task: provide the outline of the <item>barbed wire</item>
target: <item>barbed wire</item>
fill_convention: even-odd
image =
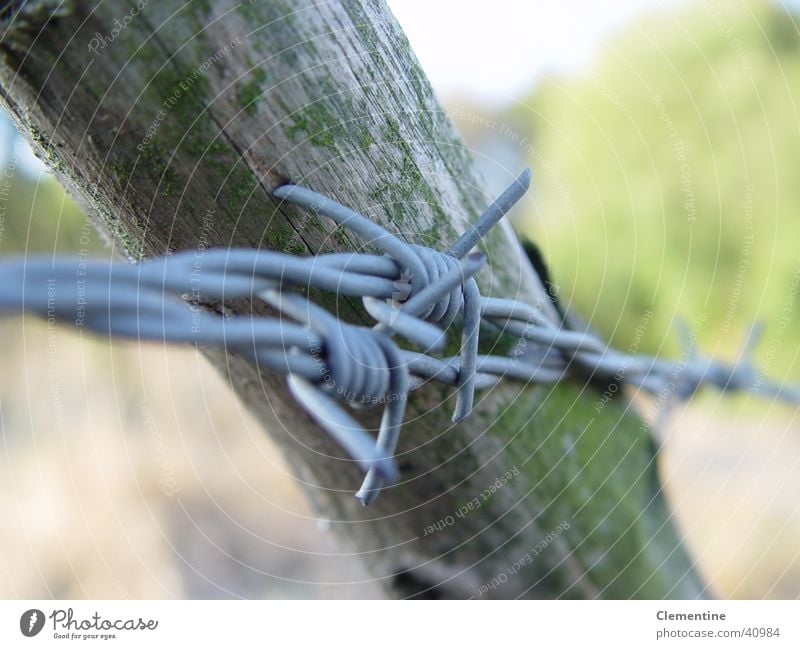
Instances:
[[[481,295],[474,276],[487,261],[480,252],[469,252],[529,189],[531,174],[526,169],[446,252],[407,242],[355,211],[304,187],[285,184],[274,191],[275,198],[318,213],[361,237],[384,254],[332,253],[303,257],[275,251],[239,248],[186,251],[138,263],[35,257],[0,262],[0,313],[29,312],[112,336],[200,345],[220,345],[286,377],[294,398],[367,474],[356,496],[365,505],[374,501],[381,489],[399,478],[394,456],[403,422],[408,393],[434,380],[457,388],[454,423],[470,415],[476,390],[491,387],[504,378],[554,384],[572,373],[611,383],[624,383],[654,395],[668,392],[673,399],[687,399],[705,384],[723,391],[748,391],[800,405],[800,388],[769,381],[750,360],[758,335],[748,335],[746,351],[738,362],[730,365],[699,356],[692,341],[687,358],[671,360],[616,351],[590,331],[575,331],[553,322],[541,305]],[[348,324],[292,288],[320,290],[360,298],[375,326]],[[478,354],[481,322],[525,341],[525,351],[507,356]],[[208,310],[204,303],[244,297],[263,300],[276,310],[278,317],[237,315],[227,316]],[[376,441],[341,404],[357,407],[384,405]],[[441,357],[449,327],[460,327],[460,350],[458,356]],[[404,349],[392,339],[401,336],[420,349]]]

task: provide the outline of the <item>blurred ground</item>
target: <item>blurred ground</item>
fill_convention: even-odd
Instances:
[[[51,330],[39,320],[17,318],[0,321],[2,367],[14,369],[0,373],[3,469],[0,473],[0,597],[115,598],[173,597],[214,598],[338,598],[378,595],[358,563],[341,550],[305,504],[296,485],[264,434],[205,360],[192,351],[83,338],[60,326]]]
[[[741,408],[732,408],[707,396],[674,412],[661,436],[664,444],[660,465],[662,482],[675,512],[675,516],[702,574],[718,597],[800,599],[800,502],[796,496],[800,491],[800,413],[784,406],[754,407],[743,399],[736,399]]]

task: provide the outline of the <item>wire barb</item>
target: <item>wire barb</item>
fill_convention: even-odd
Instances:
[[[550,320],[542,308],[516,300],[481,295],[475,276],[487,262],[483,253],[468,254],[528,190],[532,174],[526,168],[446,252],[407,242],[360,214],[319,193],[294,185],[283,185],[273,192],[279,200],[312,210],[351,231],[384,254],[335,253],[304,257],[258,249],[211,249],[181,252],[135,264],[32,257],[0,263],[0,313],[27,311],[109,335],[183,343],[220,345],[286,377],[289,389],[296,400],[366,474],[356,497],[366,506],[399,477],[395,459],[409,392],[433,380],[457,388],[453,422],[464,420],[473,409],[475,390],[492,387],[505,378],[542,383],[557,383],[576,368],[579,375],[623,383],[655,395],[672,385],[672,401],[687,399],[705,384],[723,391],[749,391],[800,405],[800,388],[768,381],[750,360],[761,330],[754,326],[738,363],[724,364],[696,355],[696,342],[686,326],[681,329],[685,342],[685,359],[671,360],[621,353],[590,332],[572,331]],[[293,292],[294,288],[323,290],[341,296],[359,297],[376,324],[371,327],[345,323],[309,299]],[[201,307],[205,300],[222,301],[257,295],[277,310],[277,317],[243,316],[221,317]],[[504,356],[478,354],[481,321],[530,343],[524,353]],[[376,441],[343,406],[384,406]],[[448,330],[460,317],[460,349],[457,356],[440,358]],[[424,349],[417,351],[402,348],[391,338],[396,334]]]

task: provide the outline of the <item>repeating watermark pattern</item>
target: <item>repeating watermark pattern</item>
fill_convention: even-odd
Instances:
[[[439,532],[455,524],[456,520],[464,518],[473,512],[478,510],[500,490],[514,478],[520,474],[519,470],[515,465],[513,467],[501,475],[491,484],[479,494],[456,509],[453,513],[446,516],[435,523],[426,526],[423,532],[423,537]]]
[[[652,311],[646,310],[640,319],[634,331],[634,337],[631,343],[627,349],[627,355],[614,375],[612,380],[604,391],[600,399],[595,406],[595,410],[598,414],[618,391],[625,377],[626,370],[630,368],[634,360],[633,354],[637,352],[642,339],[648,327],[654,316]]]
[[[345,382],[335,380],[321,338],[310,331],[307,337],[306,349],[316,369],[317,381],[326,393],[355,406],[370,407],[390,404],[396,402],[406,403],[409,396],[405,393],[381,392],[383,393],[364,392],[357,389]],[[371,363],[365,359],[351,359],[363,367],[361,368],[367,371],[380,369],[381,359],[376,357]]]
[[[778,321],[776,333],[772,338],[765,352],[761,368],[756,373],[756,377],[751,387],[752,390],[755,394],[761,392],[767,382],[766,374],[781,346],[784,333],[794,316],[795,305],[798,291],[800,288],[800,258],[798,258],[797,263],[782,310],[781,315]]]
[[[591,72],[586,76],[591,85],[607,100],[622,111],[627,112],[631,106],[616,92],[605,84],[594,72]]]
[[[113,22],[114,26],[108,34],[101,34],[97,31],[88,43],[88,50],[97,55],[100,50],[104,49],[114,42],[118,37],[133,21],[148,4],[148,0],[138,0],[128,13],[124,15],[122,19],[115,18]]]
[[[652,407],[654,415],[654,421],[665,418],[669,407],[677,399],[688,399],[697,389],[703,378],[689,375],[688,369],[696,357],[697,339],[699,330],[709,317],[705,314],[699,314],[695,318],[691,328],[686,327],[684,323],[680,324],[683,340],[681,356],[673,365],[670,372],[664,377],[661,389],[657,391]],[[647,425],[643,424],[642,429],[646,429]]]
[[[511,125],[498,119],[489,118],[484,114],[456,107],[452,112],[453,116],[474,126],[478,126],[486,130],[495,132],[501,137],[509,141],[521,150],[530,159],[536,163],[537,171],[541,171],[552,181],[555,191],[563,205],[569,208],[573,207],[574,201],[567,185],[551,161],[546,157],[542,153],[529,137]]]
[[[157,465],[161,468],[162,474],[158,481],[163,493],[167,496],[173,497],[181,491],[177,481],[174,465],[169,455],[164,440],[157,422],[152,413],[151,408],[147,405],[143,405],[141,409],[145,427],[149,433],[155,450],[155,460]]]
[[[6,230],[6,222],[9,198],[13,185],[20,154],[19,150],[22,145],[20,137],[15,137],[13,146],[9,157],[5,164],[2,180],[0,184],[0,243],[2,243]]]
[[[525,327],[521,334],[518,337],[515,344],[510,353],[510,360],[513,365],[518,365],[528,349],[528,342],[537,323],[535,318],[531,317],[525,322]]]
[[[85,319],[87,302],[86,289],[86,277],[88,270],[89,248],[91,241],[91,236],[94,231],[88,221],[85,222],[80,231],[79,240],[80,248],[77,254],[78,260],[76,268],[76,308],[75,327],[82,327],[86,324]]]
[[[193,70],[189,75],[179,82],[172,95],[163,100],[156,117],[145,132],[144,138],[136,147],[139,152],[143,153],[158,133],[163,123],[171,111],[191,88],[209,69],[232,51],[238,45],[242,43],[242,37],[237,37],[216,51]]]
[[[683,207],[686,212],[688,222],[694,222],[697,217],[697,204],[692,179],[692,169],[689,163],[685,143],[666,108],[660,94],[651,96],[651,101],[656,108],[660,119],[663,123],[673,147],[675,156],[680,165],[680,186],[684,198]]]
[[[193,313],[191,332],[197,334],[200,332],[200,328],[201,318],[200,313],[202,308],[200,304],[201,298],[201,278],[203,266],[203,258],[209,243],[209,236],[215,226],[215,219],[216,211],[214,207],[210,207],[203,215],[198,243],[194,253],[195,260],[192,266],[190,278],[191,292],[186,298],[189,305]]]
[[[753,197],[754,187],[750,184],[746,184],[744,190],[744,200],[743,204],[744,216],[744,227],[745,231],[742,240],[739,263],[729,303],[723,318],[720,330],[724,334],[729,331],[735,313],[741,298],[742,291],[747,273],[751,266],[751,259],[754,240],[753,225]]]
[[[744,49],[742,42],[733,32],[722,16],[722,12],[713,0],[704,0],[704,5],[706,10],[715,24],[727,40],[730,46],[736,54],[738,62],[744,71],[751,71],[751,64]]]
[[[503,586],[525,566],[531,564],[535,559],[539,555],[560,536],[567,530],[570,529],[569,521],[563,520],[535,545],[515,560],[510,567],[500,573],[494,578],[480,586],[475,596],[479,598]]]

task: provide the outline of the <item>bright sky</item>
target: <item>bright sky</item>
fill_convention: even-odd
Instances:
[[[648,10],[673,9],[687,0],[529,0],[388,0],[389,5],[405,31],[431,82],[441,96],[457,93],[484,103],[504,105],[530,89],[541,74],[577,71],[589,66],[598,47],[610,34]]]

